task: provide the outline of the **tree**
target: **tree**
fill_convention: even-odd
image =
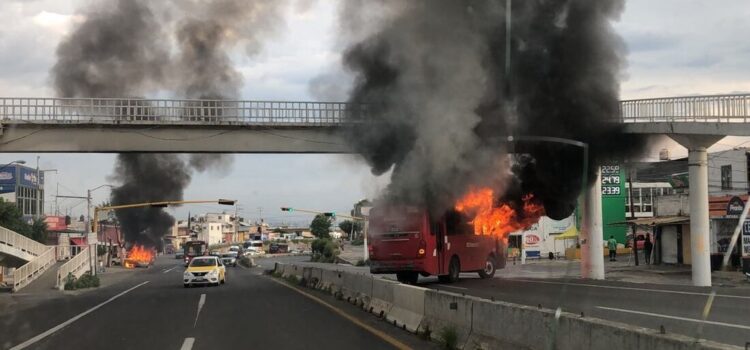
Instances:
[[[42,218],[38,218],[33,220],[31,227],[31,234],[30,238],[34,240],[39,242],[46,243],[48,235],[47,226],[46,222]]]
[[[330,238],[330,233],[329,233],[332,222],[330,217],[327,217],[321,214],[317,214],[310,224],[310,228],[313,235],[318,238]]]
[[[46,243],[47,235],[47,229],[46,224],[43,219],[35,219],[30,225],[23,220],[22,213],[14,203],[7,202],[0,198],[0,226],[4,227],[13,231],[42,243]]]
[[[352,234],[352,226],[354,229],[354,235],[358,234],[362,230],[363,226],[361,221],[358,221],[347,220],[340,222],[338,226],[342,231],[348,234]]]

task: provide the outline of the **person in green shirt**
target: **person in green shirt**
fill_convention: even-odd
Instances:
[[[616,261],[616,256],[617,242],[614,238],[614,236],[610,236],[610,238],[607,242],[609,251],[610,261]]]

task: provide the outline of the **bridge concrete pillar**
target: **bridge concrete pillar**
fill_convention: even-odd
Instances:
[[[718,136],[696,135],[670,135],[673,139],[688,149],[690,229],[692,281],[694,286],[711,286],[710,249],[710,228],[708,198],[708,171],[707,148],[722,138]]]
[[[602,202],[601,183],[600,168],[597,168],[594,178],[590,186],[585,195],[584,204],[583,224],[581,246],[581,276],[584,278],[602,280],[604,279],[604,264],[602,210]]]

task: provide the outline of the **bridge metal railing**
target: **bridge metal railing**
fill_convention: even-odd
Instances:
[[[0,97],[0,122],[7,124],[24,124],[134,124],[221,125],[313,126],[325,126],[338,125],[348,121],[355,120],[365,112],[365,105],[336,102],[298,102],[264,101],[207,100],[126,99],[116,98],[24,98]]]
[[[6,228],[0,226],[0,244],[3,244],[34,256],[38,256],[44,253],[50,247],[41,243],[40,243]]]
[[[736,94],[734,95],[721,95],[674,97],[629,100],[621,101],[621,121],[626,123],[647,122],[708,122],[731,123],[747,123],[750,118],[750,94]]]
[[[16,292],[30,283],[38,277],[51,266],[56,263],[56,253],[55,255],[56,248],[53,246],[49,246],[46,251],[41,254],[34,259],[14,270],[13,275],[13,292]]]
[[[58,269],[56,283],[55,287],[60,290],[64,289],[65,282],[69,274],[77,278],[81,277],[85,272],[91,270],[91,260],[89,254],[90,247],[84,247],[72,258],[63,264]]]

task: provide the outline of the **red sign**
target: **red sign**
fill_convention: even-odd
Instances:
[[[46,224],[49,231],[63,231],[67,230],[67,226],[65,222],[65,216],[47,216],[44,220]]]
[[[538,235],[532,234],[526,234],[526,245],[535,245],[539,243],[541,239],[540,238]]]

